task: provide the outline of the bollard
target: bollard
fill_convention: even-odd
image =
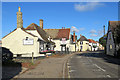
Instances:
[[[32,64],[34,60],[34,53],[32,51]]]

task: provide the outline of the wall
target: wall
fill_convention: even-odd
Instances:
[[[82,41],[83,43],[81,46],[80,41],[77,42],[78,51],[80,51],[80,47],[82,46],[82,51],[87,51],[89,49],[89,45],[85,43],[90,43],[87,41]]]
[[[16,56],[16,54],[22,54],[22,57],[31,57],[32,56],[32,52],[34,52],[34,57],[43,56],[45,56],[43,54],[39,54],[39,42],[37,41],[38,39],[38,37],[34,37],[27,33],[22,30],[20,29],[22,28],[16,28],[18,29],[13,32],[9,34],[9,35],[2,39],[2,47],[6,47],[6,48],[10,49],[10,50],[14,55],[15,58]],[[23,39],[25,39],[27,37],[34,40],[34,41],[33,45],[23,45]]]
[[[107,46],[106,44],[107,49],[105,50],[107,50],[107,54],[112,55],[114,55],[115,50],[115,46],[112,34],[112,32],[110,32],[108,33],[107,42]],[[112,45],[112,49],[110,49],[110,45]],[[110,40],[110,38],[111,38],[111,39]]]

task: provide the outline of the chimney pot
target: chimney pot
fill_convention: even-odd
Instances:
[[[80,33],[80,38],[82,36]]]

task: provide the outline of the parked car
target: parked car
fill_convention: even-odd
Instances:
[[[1,59],[3,63],[6,62],[11,61],[13,58],[13,54],[9,49],[2,47],[0,47],[0,54],[2,57],[1,58],[3,59]]]

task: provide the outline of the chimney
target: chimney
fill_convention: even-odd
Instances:
[[[82,36],[80,33],[80,38]]]
[[[40,26],[43,30],[43,19],[40,19]]]
[[[75,30],[73,33],[73,43],[75,43]]]
[[[62,28],[63,30],[63,27]]]
[[[20,6],[18,9],[17,16],[17,28],[23,28],[23,23],[22,14]]]

